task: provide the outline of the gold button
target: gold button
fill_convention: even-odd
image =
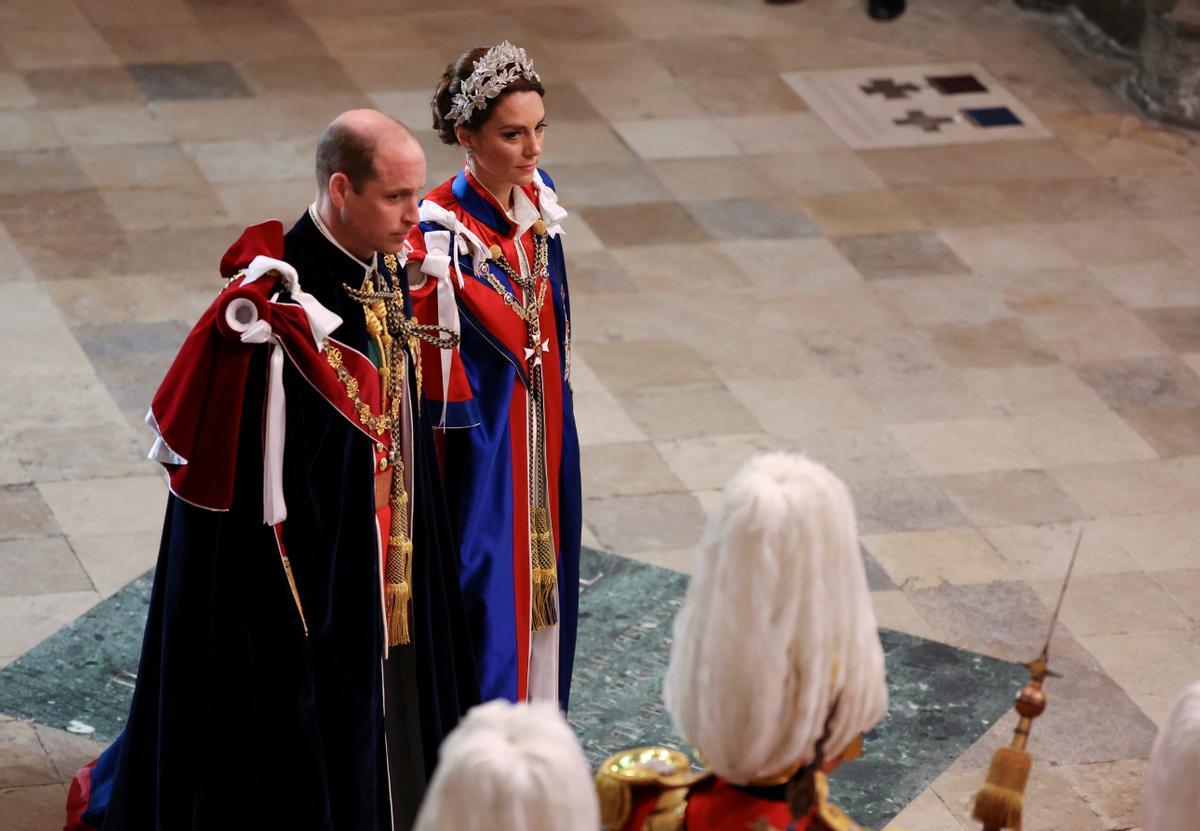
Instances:
[[[381,456],[379,463],[379,469],[381,472],[386,470],[388,466],[388,460],[387,456]]]

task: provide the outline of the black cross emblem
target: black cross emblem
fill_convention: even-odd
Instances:
[[[940,132],[942,126],[954,122],[954,118],[942,116],[932,116],[925,113],[921,110],[908,110],[904,119],[893,119],[893,123],[900,126],[909,126],[918,127],[926,132]]]
[[[859,87],[863,92],[869,95],[877,94],[881,95],[887,100],[907,99],[911,93],[920,91],[920,86],[907,82],[900,84],[889,78],[881,78],[877,79],[871,79],[869,83]]]

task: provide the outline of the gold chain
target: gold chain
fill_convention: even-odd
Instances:
[[[333,369],[344,388],[348,398],[352,400],[354,409],[361,423],[371,431],[379,435],[386,433],[394,423],[398,423],[400,401],[394,396],[388,411],[377,415],[372,412],[370,406],[359,397],[360,388],[359,381],[344,366],[342,352],[331,344],[327,337],[323,342],[327,363]]]

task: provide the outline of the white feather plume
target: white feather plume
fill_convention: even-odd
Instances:
[[[887,699],[883,655],[859,549],[853,504],[845,485],[826,468],[799,455],[781,453],[758,456],[745,464],[728,485],[704,535],[697,569],[674,628],[674,643],[664,687],[664,700],[677,728],[721,777],[743,785],[811,762],[831,708],[837,703],[824,758],[836,757],[855,736],[873,727],[886,713]]]
[[[440,758],[413,831],[545,831],[595,831],[599,826],[599,808],[591,772],[578,741],[555,703],[514,704],[499,699],[473,708],[445,740],[440,751]]]
[[[1200,681],[1195,681],[1187,687],[1175,701],[1162,724],[1153,746],[1143,788],[1142,812],[1144,831],[1197,831],[1200,827]]]

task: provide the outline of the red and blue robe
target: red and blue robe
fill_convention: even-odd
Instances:
[[[425,280],[411,289],[415,313],[421,322],[455,327],[462,335],[456,351],[423,346],[423,391],[434,422],[442,431],[440,446],[444,477],[458,543],[460,576],[476,653],[476,663],[483,699],[556,700],[565,709],[568,702],[577,623],[581,512],[579,454],[570,383],[570,308],[560,223],[564,215],[548,177],[539,170],[534,183],[515,190],[512,210],[505,209],[466,169],[429,193],[421,204],[421,224],[413,230],[405,247],[408,263],[418,263]],[[536,454],[528,441],[531,360],[541,359],[544,396],[545,479],[557,567],[558,625],[533,632],[529,513]],[[548,228],[548,285],[539,318],[543,341],[530,351],[527,326],[479,272],[491,246],[498,246],[513,268],[531,269],[535,260],[533,221],[541,219]],[[490,271],[522,303],[522,289],[493,263]]]
[[[295,269],[304,290],[269,271],[251,285],[246,277],[232,281],[193,329],[155,398],[151,413],[162,440],[155,448],[172,481],[135,691],[126,727],[116,741],[75,777],[68,802],[67,829],[288,829],[292,831],[396,831],[411,822],[442,738],[478,699],[473,658],[428,410],[413,414],[406,464],[412,488],[412,643],[388,649],[382,605],[382,563],[377,490],[379,453],[391,437],[365,429],[321,342],[338,349],[346,372],[358,381],[358,397],[377,414],[383,404],[363,309],[342,287],[364,281],[364,265],[344,251],[306,213],[286,235],[276,221],[251,228],[221,263],[227,279],[261,253]],[[269,342],[230,334],[233,302],[251,303],[271,326]],[[300,304],[313,299],[333,319],[324,332],[310,326]],[[285,499],[286,517],[277,516],[278,497]],[[416,401],[417,387],[410,379],[409,400]]]

